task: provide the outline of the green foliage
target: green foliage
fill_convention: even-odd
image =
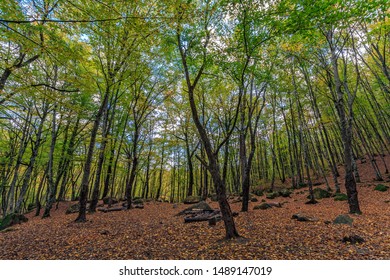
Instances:
[[[344,201],[348,200],[348,198],[346,194],[342,193],[337,193],[334,198],[335,201]]]
[[[389,188],[389,187],[382,184],[379,184],[373,189],[377,191],[383,192],[387,191]]]

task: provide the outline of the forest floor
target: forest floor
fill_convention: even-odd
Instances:
[[[189,206],[182,204],[175,205],[161,202],[145,202],[145,209],[134,209],[127,211],[89,214],[87,223],[74,223],[77,214],[64,215],[66,208],[75,202],[62,202],[58,210],[52,210],[52,217],[47,219],[35,218],[33,213],[26,214],[30,221],[12,227],[11,231],[0,232],[0,259],[89,259],[250,259],[312,259],[390,259],[390,190],[383,192],[373,190],[378,182],[374,182],[370,163],[359,164],[362,181],[358,186],[359,197],[362,215],[350,215],[354,220],[352,226],[331,223],[339,215],[348,213],[347,201],[334,201],[334,198],[321,199],[317,205],[305,205],[308,188],[298,189],[288,198],[279,197],[272,200],[268,200],[264,197],[258,197],[259,201],[250,203],[248,213],[240,212],[241,203],[231,203],[232,210],[240,213],[235,219],[238,231],[243,238],[230,241],[223,241],[225,232],[222,220],[215,226],[209,226],[207,222],[184,223],[183,216],[174,216]],[[254,206],[260,204],[262,200],[285,203],[282,207],[263,210],[253,210]],[[290,218],[297,213],[301,213],[316,217],[319,221],[309,222],[301,222]],[[363,238],[366,242],[355,244],[341,242],[343,237],[357,235]],[[388,174],[384,174],[385,180],[384,185],[390,186]],[[215,202],[209,202],[214,209],[218,207]],[[390,156],[386,156],[386,161],[390,167]]]

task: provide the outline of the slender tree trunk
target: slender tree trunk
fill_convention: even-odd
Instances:
[[[345,110],[344,94],[342,90],[342,84],[339,76],[339,72],[336,51],[332,43],[332,32],[328,32],[328,36],[327,38],[330,45],[331,55],[331,61],[336,92],[337,98],[335,101],[335,105],[340,120],[341,136],[343,142],[344,154],[345,183],[348,199],[350,213],[360,214],[361,212],[359,205],[358,195],[354,173],[353,162],[352,139],[352,126],[351,122],[352,120],[352,116],[349,116],[349,121],[346,115]]]
[[[80,190],[80,196],[79,200],[80,208],[78,216],[74,222],[85,222],[87,221],[86,217],[87,203],[88,196],[89,182],[92,164],[93,156],[99,125],[105,109],[107,105],[109,97],[109,92],[108,88],[107,88],[98,112],[96,116],[93,124],[93,128],[92,128],[90,141],[88,149],[87,156],[84,167]]]

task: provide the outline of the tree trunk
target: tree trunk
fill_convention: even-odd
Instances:
[[[88,194],[89,184],[90,175],[91,171],[93,156],[99,125],[103,114],[108,102],[109,94],[109,90],[107,89],[104,96],[98,112],[95,118],[93,126],[91,133],[90,143],[89,144],[87,156],[84,167],[82,180],[80,190],[80,196],[79,200],[80,208],[78,216],[74,222],[86,222],[86,215]]]

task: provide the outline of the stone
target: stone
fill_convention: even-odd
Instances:
[[[281,204],[279,203],[270,202],[268,203],[264,202],[259,205],[255,206],[254,206],[253,210],[264,210],[274,207],[281,208]]]
[[[266,198],[269,199],[273,199],[279,196],[279,193],[277,192],[270,192],[266,193]]]
[[[119,203],[118,202],[118,200],[114,198],[110,197],[104,197],[103,199],[103,203],[106,204],[111,204],[111,205]]]
[[[144,199],[140,198],[135,198],[132,200],[132,204],[143,204],[144,203]]]
[[[313,188],[314,198],[316,199],[320,199],[327,198],[331,197],[332,194],[326,190],[325,190],[321,188],[315,188],[314,190]],[[310,199],[310,195],[306,198]]]
[[[257,189],[253,191],[254,194],[258,196],[262,196],[264,193],[264,191],[260,189]]]
[[[258,209],[262,210],[265,210],[273,207],[267,203],[263,202],[265,203],[263,203],[259,205],[254,206],[253,210],[260,210]]]
[[[79,212],[80,208],[80,204],[78,203],[76,204],[74,204],[68,207],[65,213],[66,214],[71,214]]]
[[[196,209],[196,210],[209,211],[213,211],[214,209],[209,206],[205,201],[202,201],[196,204],[193,204],[193,205],[185,209],[177,214],[176,215],[176,216],[185,215],[186,213],[187,212],[192,211]]]
[[[333,224],[345,224],[352,225],[353,221],[353,219],[348,215],[340,215],[338,216],[337,216],[333,222]]]
[[[285,197],[290,197],[290,196],[292,193],[292,191],[288,189],[285,188],[285,189],[280,190],[279,192],[280,196],[284,197],[287,198]]]
[[[301,213],[297,213],[297,214],[292,215],[292,219],[296,219],[297,221],[304,222],[313,222],[318,221],[318,218],[313,217],[311,216],[305,215]]]
[[[201,201],[201,197],[199,196],[189,196],[184,199],[184,204],[195,204],[200,202]]]

